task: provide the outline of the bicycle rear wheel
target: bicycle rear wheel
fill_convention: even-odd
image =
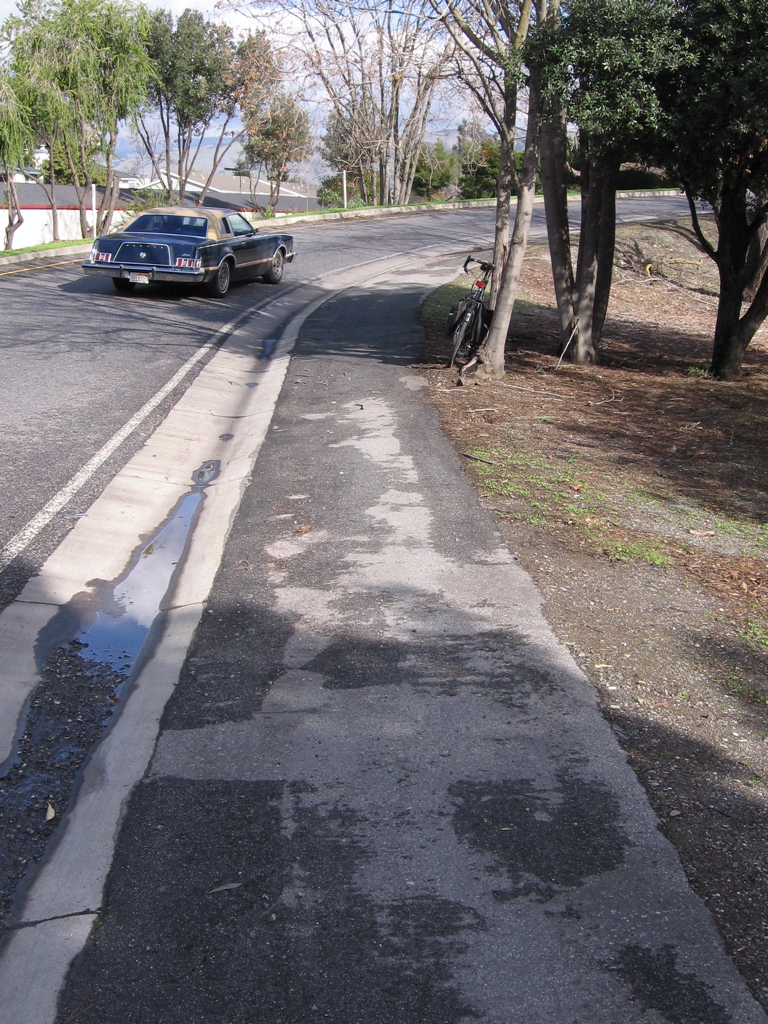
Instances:
[[[474,311],[474,315],[466,335],[466,348],[468,359],[473,358],[477,353],[488,332],[488,328],[483,315],[485,311],[485,307],[480,307]]]
[[[456,358],[462,348],[467,331],[468,325],[463,317],[453,331],[452,340],[453,344],[451,358],[449,364],[449,368],[453,366]]]

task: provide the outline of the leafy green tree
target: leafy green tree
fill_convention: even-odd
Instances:
[[[326,123],[326,131],[320,142],[320,154],[329,166],[339,171],[347,171],[354,179],[354,186],[364,206],[375,202],[376,190],[376,171],[372,155],[373,149],[366,138],[366,133],[361,133],[356,127],[363,116],[363,110],[353,110],[334,106]],[[329,201],[326,206],[337,205]]]
[[[64,127],[68,122],[67,100],[58,88],[54,88],[50,80],[51,75],[45,73],[39,56],[27,52],[28,39],[16,38],[14,48],[11,53],[12,63],[17,70],[17,88],[27,113],[29,124],[37,144],[45,146],[50,154],[54,154],[53,162],[49,159],[44,167],[41,182],[47,194],[51,212],[53,241],[60,241],[56,193],[56,183],[60,180],[67,180],[71,175],[61,140]],[[11,20],[8,27],[10,38],[14,37],[15,22]]]
[[[177,194],[183,197],[193,167],[208,132],[216,131],[217,137],[212,170],[206,183],[206,192],[214,173],[229,151],[243,137],[243,128],[235,122],[242,91],[241,65],[237,62],[248,50],[250,43],[248,39],[237,47],[230,26],[207,21],[201,12],[186,9],[175,22],[170,11],[160,10],[152,12],[148,34],[147,52],[154,68],[147,102],[135,119],[136,131],[151,161],[155,173],[163,183],[169,195]],[[152,129],[157,122],[160,127],[159,147]]]
[[[11,76],[0,70],[0,175],[4,180],[5,204],[8,210],[8,221],[5,231],[4,246],[8,251],[12,248],[14,233],[24,223],[13,178],[17,166],[22,163],[30,145],[32,137],[27,115],[20,101]]]
[[[438,139],[434,144],[423,144],[420,152],[414,177],[413,190],[417,195],[423,196],[430,200],[442,190],[457,183],[459,171],[459,163],[457,154],[447,151],[442,140]]]
[[[281,90],[272,99],[268,109],[254,129],[249,131],[244,149],[244,159],[248,166],[255,169],[257,178],[262,170],[270,184],[270,194],[268,210],[275,211],[279,197],[281,183],[286,180],[289,167],[307,157],[312,149],[312,139],[308,112],[293,97]]]
[[[8,19],[12,67],[18,78],[26,80],[37,98],[33,104],[40,127],[48,121],[48,140],[57,139],[63,148],[79,200],[81,229],[85,238],[89,232],[87,212],[91,199],[93,153],[97,150],[106,169],[107,185],[101,198],[96,227],[100,233],[109,229],[119,188],[119,177],[113,165],[120,124],[134,111],[144,96],[151,69],[144,44],[146,21],[144,10],[118,0],[21,0],[19,18]]]
[[[580,364],[595,361],[610,297],[615,243],[615,200],[617,176],[622,161],[653,137],[663,116],[657,90],[658,77],[686,60],[672,26],[673,0],[563,0],[552,0],[547,17],[530,42],[526,57],[542,88],[542,176],[551,257],[560,324],[561,352],[571,346],[569,354]],[[578,259],[575,272],[572,263],[566,196],[568,160],[566,127],[569,120],[578,126],[580,134],[582,204]]]
[[[474,149],[471,154],[459,153],[462,160],[462,170],[458,185],[463,199],[476,199],[495,198],[496,194],[500,164],[500,143],[488,137],[479,147]]]
[[[718,266],[720,293],[713,348],[712,373],[723,379],[739,378],[745,351],[768,313],[768,245],[762,237],[768,214],[768,107],[765,88],[768,81],[768,4],[763,0],[675,0],[673,25],[690,60],[661,78],[659,96],[664,112],[664,130],[659,155],[669,172],[681,181],[690,203],[693,225],[704,250]],[[717,241],[713,245],[702,231],[696,207],[697,198],[708,202],[715,211]],[[750,257],[756,243],[760,246],[757,261]],[[743,308],[744,293],[751,301]]]

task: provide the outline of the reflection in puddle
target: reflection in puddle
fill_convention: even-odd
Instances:
[[[105,665],[117,670],[124,681],[128,678],[170,593],[196,518],[204,499],[204,489],[219,474],[220,462],[210,459],[194,471],[192,490],[179,500],[167,519],[134,557],[126,572],[116,582],[93,581],[94,594],[79,594],[59,612],[38,637],[37,651],[39,663],[43,665],[52,650],[65,644],[77,649],[82,662]]]
[[[123,690],[160,635],[159,627],[204,499],[204,489],[219,473],[219,462],[208,461],[195,471],[191,491],[181,498],[165,522],[133,557],[129,566],[117,581],[91,581],[92,592],[82,593],[60,609],[39,633],[35,651],[41,679],[31,696],[13,753],[0,767],[0,821],[0,906],[10,904],[22,876],[42,857],[64,811],[90,752],[104,735],[122,701]]]
[[[196,488],[182,499],[167,522],[141,551],[135,564],[124,579],[117,583],[100,608],[91,624],[77,633],[75,639],[84,646],[83,656],[89,660],[103,662],[129,671],[139,654],[171,583],[185,546],[193,519],[203,499],[202,488]]]

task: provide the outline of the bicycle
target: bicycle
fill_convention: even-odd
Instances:
[[[493,313],[486,305],[484,300],[488,283],[495,268],[495,264],[480,260],[469,254],[462,267],[465,273],[469,273],[469,263],[477,263],[481,270],[481,275],[472,282],[468,294],[457,303],[450,312],[447,325],[447,331],[452,340],[452,351],[449,367],[453,366],[457,356],[466,357],[467,363],[472,360],[486,335],[492,321]]]

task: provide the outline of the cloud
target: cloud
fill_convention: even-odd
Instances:
[[[0,23],[4,22],[9,17],[13,15],[18,15],[18,9],[14,0],[0,0]]]

